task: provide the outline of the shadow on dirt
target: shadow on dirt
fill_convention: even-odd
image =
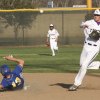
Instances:
[[[69,89],[70,86],[74,84],[70,84],[60,83],[55,83],[57,84],[52,84],[49,86],[59,86],[63,88]]]

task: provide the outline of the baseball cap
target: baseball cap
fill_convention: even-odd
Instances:
[[[55,26],[52,24],[50,24],[50,26]]]
[[[100,10],[98,9],[97,8],[94,12],[94,15],[100,15]]]

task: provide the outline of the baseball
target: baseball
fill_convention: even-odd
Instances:
[[[24,86],[24,90],[26,91],[27,90],[27,86]]]
[[[40,13],[43,13],[44,12],[41,8],[40,11]]]

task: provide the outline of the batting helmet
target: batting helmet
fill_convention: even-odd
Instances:
[[[10,74],[11,72],[10,67],[9,69],[8,65],[5,64],[1,66],[0,69],[0,73],[4,76],[6,76]]]

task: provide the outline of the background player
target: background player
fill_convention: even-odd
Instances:
[[[82,23],[81,26],[82,27],[84,28],[85,40],[83,49],[81,54],[80,61],[80,69],[76,77],[75,78],[74,86],[73,84],[69,89],[69,91],[75,91],[82,83],[82,81],[86,73],[87,69],[99,69],[100,65],[100,61],[93,61],[98,54],[100,49],[100,38],[97,39],[99,40],[95,40],[92,38],[90,38],[90,36],[92,32],[94,29],[100,31],[100,13],[99,9],[98,9],[94,11],[94,19],[92,19],[88,21]]]
[[[58,48],[57,42],[58,40],[59,34],[57,30],[55,29],[53,24],[50,24],[49,29],[47,36],[47,43],[50,42],[50,47],[52,52],[52,56],[55,56],[55,49],[57,52]]]
[[[5,59],[10,61],[17,62],[18,63],[13,71],[11,71],[11,69],[7,66],[9,65],[5,65],[5,64],[0,67],[0,71],[3,77],[2,81],[0,85],[0,89],[1,91],[4,90],[2,91],[7,90],[11,90],[22,89],[24,85],[24,80],[22,76],[22,71],[24,63],[24,61],[20,59],[13,58],[12,56],[8,56],[4,57]]]

